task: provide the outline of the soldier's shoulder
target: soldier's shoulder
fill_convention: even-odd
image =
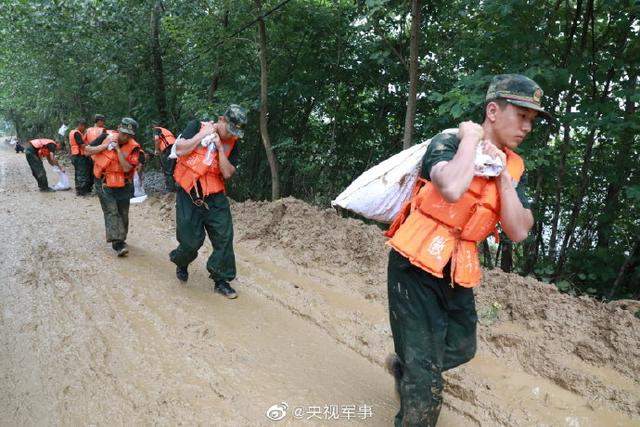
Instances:
[[[456,150],[460,142],[458,138],[456,133],[447,130],[438,134],[431,138],[430,147],[430,151]]]
[[[432,141],[437,140],[435,141],[448,142],[459,142],[459,140],[457,134],[458,129],[448,129],[439,133],[432,137]]]
[[[183,138],[188,139],[192,138],[194,136],[199,132],[201,124],[199,120],[195,119],[190,121],[189,121],[184,129],[181,134]]]

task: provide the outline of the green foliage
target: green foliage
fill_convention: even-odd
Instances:
[[[478,314],[479,320],[480,323],[485,326],[488,326],[494,323],[498,320],[499,314],[503,307],[499,302],[493,302],[490,306],[480,310]]]
[[[572,285],[569,281],[563,280],[559,280],[561,281],[557,281],[555,284],[558,289],[559,290],[563,292],[567,292],[572,289]]]
[[[553,127],[541,121],[519,151],[527,161],[527,181],[537,225],[531,238],[515,247],[516,270],[556,284],[563,291],[607,296],[640,228],[640,127],[638,73],[640,66],[640,36],[637,23],[638,7],[625,0],[595,2],[595,9],[587,10],[592,2],[511,0],[478,2],[457,0],[423,2],[420,38],[419,77],[415,140],[420,141],[463,120],[482,121],[486,85],[495,73],[512,72],[527,74],[545,89],[545,105],[559,120]],[[408,82],[410,2],[398,0],[297,0],[266,18],[269,56],[269,130],[280,169],[282,193],[325,205],[361,172],[401,149]],[[151,41],[151,17],[157,0],[51,1],[4,0],[0,4],[0,115],[13,124],[21,139],[54,135],[60,124],[99,112],[108,115],[107,125],[113,128],[122,116],[133,116],[141,124],[139,142],[151,146],[151,127],[159,118]],[[256,26],[250,26],[238,34],[233,33],[256,16],[255,3],[249,0],[188,2],[164,0],[159,32],[168,117],[167,126],[178,134],[190,119],[217,116],[231,101],[249,108],[249,123],[241,149],[240,172],[229,188],[232,198],[267,199],[271,190],[270,177],[258,126],[260,75]],[[635,263],[615,295],[638,296],[638,269]],[[280,2],[264,0],[265,11]],[[552,229],[558,237],[551,249]],[[560,254],[566,236],[566,250]]]

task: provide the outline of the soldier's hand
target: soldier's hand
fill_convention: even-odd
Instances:
[[[483,152],[493,158],[497,158],[500,159],[503,165],[506,165],[506,155],[503,151],[499,149],[493,144],[487,141],[483,144],[482,148]]]
[[[214,141],[215,145],[218,151],[222,151],[223,149],[223,145],[221,139],[218,137],[214,139]]]
[[[484,133],[482,126],[474,122],[470,121],[466,121],[459,124],[458,136],[460,140],[469,139],[475,141],[476,143],[481,140],[482,140]]]
[[[212,122],[204,122],[200,131],[201,132],[205,135],[209,135],[214,133],[216,129],[214,123]]]

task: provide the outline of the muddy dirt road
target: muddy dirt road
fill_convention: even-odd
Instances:
[[[300,222],[300,218],[332,215],[288,199],[278,204],[243,203],[234,205],[239,276],[235,284],[240,298],[231,302],[213,293],[203,265],[210,251],[208,242],[191,269],[188,285],[179,284],[166,254],[175,246],[171,197],[154,198],[130,208],[130,257],[118,260],[104,241],[103,217],[96,197],[76,198],[72,191],[46,194],[39,193],[24,158],[4,148],[0,150],[0,355],[0,425],[103,425],[140,424],[273,425],[264,413],[273,405],[285,401],[289,407],[283,423],[309,422],[326,425],[391,425],[397,406],[392,381],[380,364],[392,347],[384,297],[384,276],[380,274],[382,248],[355,254]],[[545,345],[546,320],[534,324],[519,321],[514,313],[498,312],[481,331],[479,356],[470,364],[449,373],[441,426],[480,425],[640,425],[640,384],[636,362],[622,362],[608,355],[590,361]],[[276,222],[287,225],[287,218],[323,243],[313,244],[273,226]],[[348,240],[367,238],[370,228],[334,217],[353,232]],[[619,310],[609,316],[614,323],[634,322],[633,316]],[[619,337],[621,349],[640,342],[636,334]],[[563,381],[558,372],[589,371],[584,382],[574,375]],[[582,352],[605,351],[591,341],[585,341]],[[537,351],[541,356],[537,367],[524,356]],[[489,294],[479,304],[496,302],[499,297]],[[636,354],[632,349],[618,355],[624,360]],[[564,363],[552,365],[555,353]],[[297,209],[310,211],[286,217]],[[338,411],[332,415],[323,412],[328,408]],[[592,325],[583,319],[578,324]]]

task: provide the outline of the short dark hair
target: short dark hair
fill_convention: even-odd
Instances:
[[[87,121],[83,118],[79,118],[78,120],[77,118],[76,125],[80,126],[78,125],[86,125],[87,123]]]
[[[484,105],[483,110],[483,119],[486,118],[486,111],[488,104],[493,102],[497,104],[501,110],[505,110],[504,109],[509,103],[506,99],[500,98],[494,98],[496,99],[487,100]]]

